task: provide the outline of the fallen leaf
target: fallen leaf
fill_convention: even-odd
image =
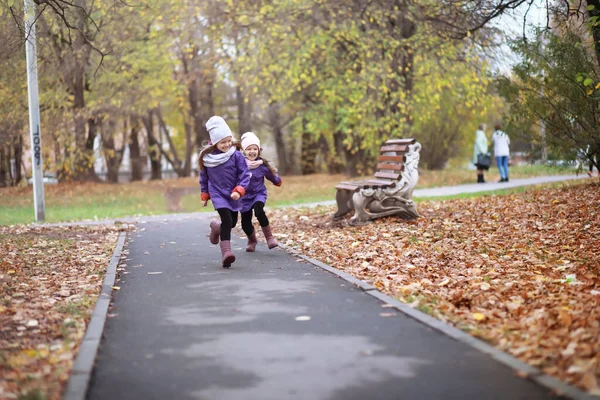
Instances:
[[[475,320],[478,321],[482,321],[486,319],[486,316],[484,314],[480,313],[473,313],[472,315]]]

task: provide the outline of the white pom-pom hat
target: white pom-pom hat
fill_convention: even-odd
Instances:
[[[222,140],[228,137],[234,137],[231,130],[223,118],[219,116],[212,116],[207,122],[205,126],[210,136],[211,144],[215,145]]]
[[[245,132],[241,137],[241,141],[242,149],[244,150],[251,145],[255,145],[258,147],[259,151],[261,147],[259,138],[252,132]]]

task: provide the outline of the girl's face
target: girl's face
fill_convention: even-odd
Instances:
[[[221,151],[224,152],[226,152],[231,148],[232,144],[232,137],[228,137],[223,139],[216,144],[216,148]]]
[[[256,145],[249,145],[245,150],[246,158],[252,161],[256,160],[259,155],[260,151],[259,147]]]

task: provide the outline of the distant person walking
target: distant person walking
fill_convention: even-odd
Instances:
[[[264,208],[267,198],[267,189],[265,185],[265,178],[271,182],[276,186],[281,186],[282,182],[281,177],[277,174],[277,170],[265,159],[261,155],[262,150],[260,146],[260,139],[252,132],[247,132],[242,135],[241,142],[252,177],[245,196],[241,199],[242,203],[241,220],[242,228],[248,237],[246,252],[255,252],[257,242],[256,233],[252,222],[253,212],[257,219],[267,242],[268,248],[270,249],[279,246],[271,231],[269,220],[264,210]]]
[[[509,173],[508,164],[510,152],[509,148],[510,144],[510,140],[507,134],[502,131],[502,125],[498,123],[495,127],[495,130],[492,135],[492,141],[494,145],[494,153],[499,171],[501,179],[499,182],[509,182]]]
[[[474,145],[473,158],[472,162],[477,168],[477,183],[485,183],[484,174],[484,170],[489,170],[489,162],[485,166],[485,157],[488,153],[488,140],[485,133],[486,124],[480,124],[476,132]]]
[[[210,224],[210,241],[214,244],[220,243],[222,258],[222,266],[228,269],[235,260],[235,256],[231,250],[231,230],[236,225],[238,213],[242,207],[241,197],[245,195],[251,176],[245,159],[238,147],[239,143],[234,144],[232,132],[223,118],[218,116],[213,116],[206,122],[206,128],[210,136],[210,144],[201,150],[199,158],[201,197],[204,207],[211,200],[215,209],[219,214],[221,221],[214,220]]]

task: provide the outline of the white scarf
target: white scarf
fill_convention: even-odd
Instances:
[[[229,160],[236,150],[236,146],[231,146],[227,152],[215,154],[210,153],[203,156],[204,167],[215,167],[221,165]]]

